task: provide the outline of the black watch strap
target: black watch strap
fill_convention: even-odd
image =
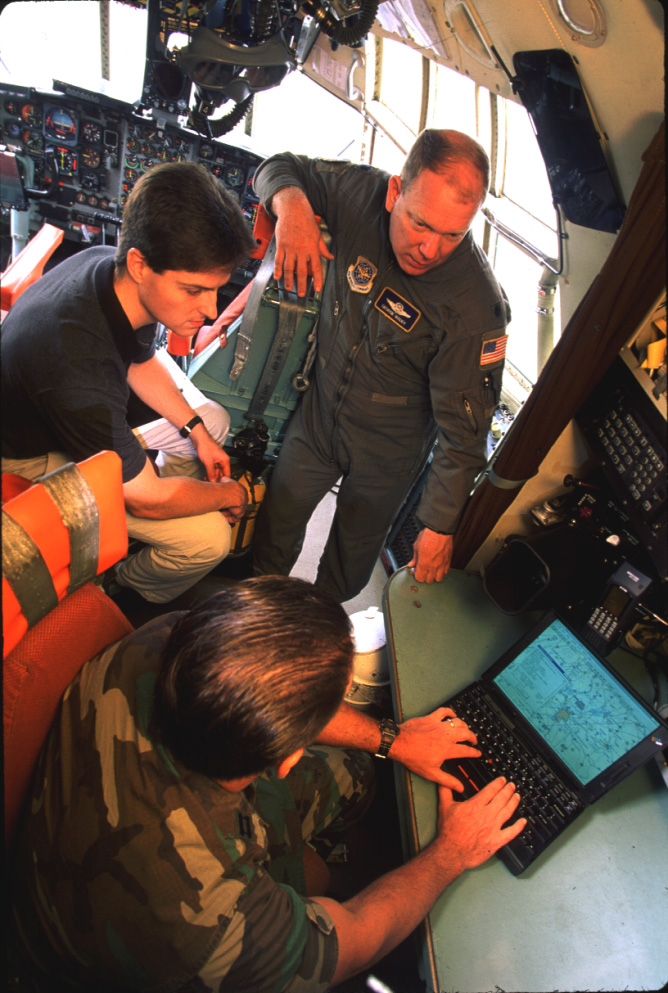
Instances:
[[[394,720],[386,718],[380,721],[379,727],[381,734],[381,741],[378,750],[375,754],[375,757],[386,759],[387,758],[392,744],[401,730]]]
[[[188,438],[195,426],[202,423],[203,425],[203,421],[202,416],[196,415],[178,431],[182,438]]]

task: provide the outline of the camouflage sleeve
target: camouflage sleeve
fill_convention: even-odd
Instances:
[[[263,872],[241,899],[229,921],[221,941],[198,975],[205,988],[224,993],[321,993],[329,988],[336,966],[338,955],[338,942],[332,920],[322,906],[299,896],[291,887],[275,883]]]

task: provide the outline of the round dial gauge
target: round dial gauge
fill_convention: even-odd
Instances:
[[[17,121],[5,121],[3,128],[3,133],[9,138],[19,138],[21,131],[21,124]]]
[[[233,166],[230,166],[226,168],[224,175],[224,180],[225,184],[233,188],[235,188],[243,185],[244,181],[244,174],[241,168]]]
[[[95,172],[89,171],[83,171],[80,178],[82,187],[87,190],[97,190],[99,187],[99,177]]]
[[[65,142],[72,142],[76,139],[77,131],[77,122],[75,117],[70,111],[65,108],[59,108],[53,107],[46,114],[44,125],[44,131],[46,136]]]
[[[97,149],[87,146],[82,148],[81,153],[82,163],[88,168],[94,169],[100,166],[101,158],[100,153]]]
[[[82,136],[85,141],[94,144],[101,144],[102,140],[102,129],[100,125],[95,122],[84,122],[82,126]]]
[[[31,104],[27,104],[22,107],[21,115],[25,123],[33,127],[38,127],[41,123],[41,115],[37,107]]]
[[[23,135],[23,140],[26,148],[32,151],[42,151],[44,144],[42,135],[38,131],[26,130]]]

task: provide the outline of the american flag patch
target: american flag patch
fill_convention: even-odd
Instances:
[[[505,358],[508,334],[501,337],[487,340],[483,344],[480,357],[480,367],[500,361]]]

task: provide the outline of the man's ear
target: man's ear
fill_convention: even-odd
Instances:
[[[126,268],[129,275],[135,283],[142,283],[145,271],[148,266],[146,259],[140,251],[133,247],[128,250],[126,257]]]
[[[397,175],[393,175],[389,178],[385,205],[388,212],[391,212],[400,195],[402,186],[401,178]]]
[[[289,756],[279,762],[276,767],[276,773],[279,779],[285,778],[291,770],[303,756],[304,748],[299,748]]]

